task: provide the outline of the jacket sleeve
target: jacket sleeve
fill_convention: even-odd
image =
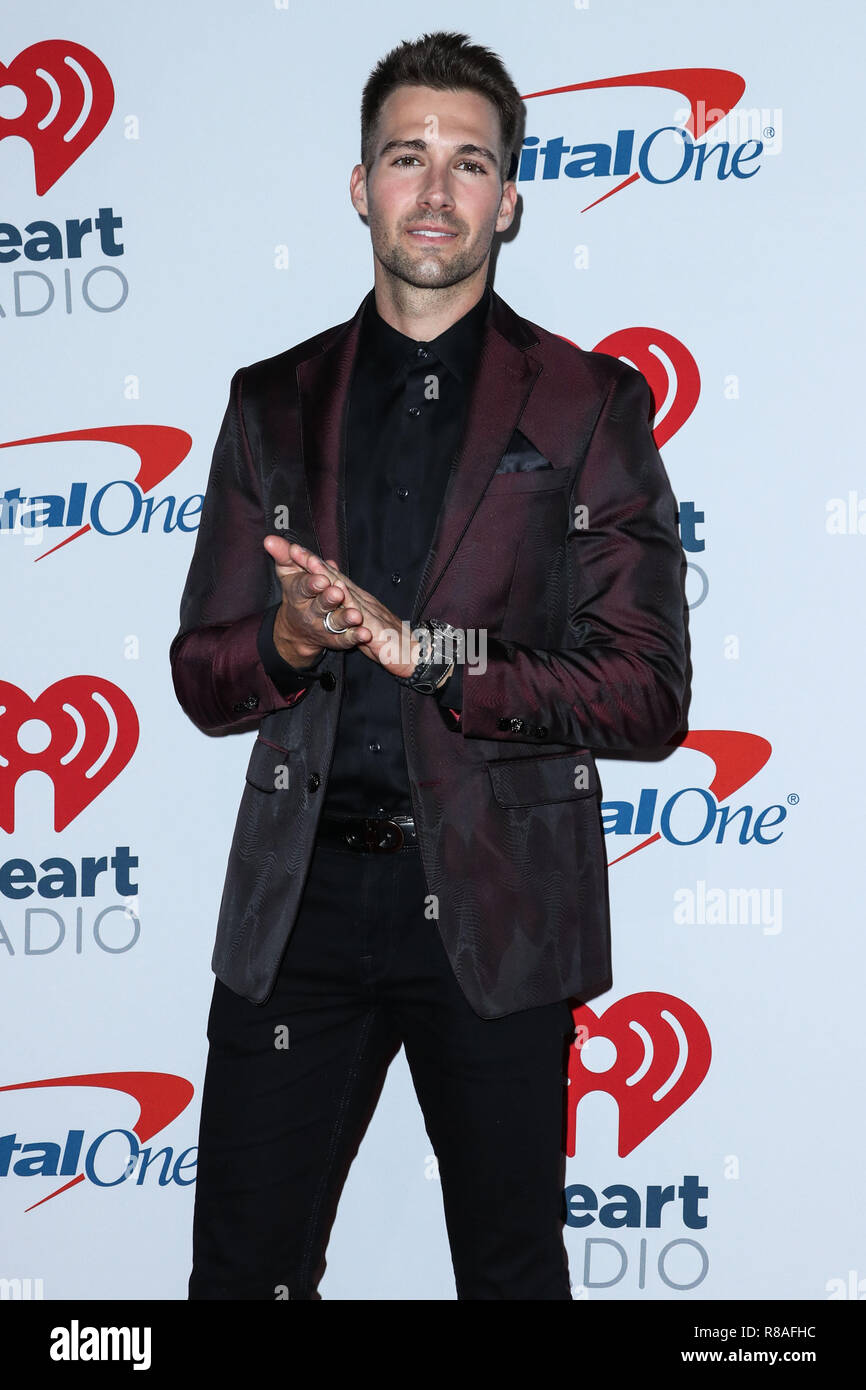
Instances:
[[[262,545],[268,530],[259,478],[251,453],[243,422],[244,371],[240,369],[232,378],[229,400],[214,450],[194,551],[180,604],[180,627],[170,646],[169,658],[176,697],[191,720],[204,732],[219,733],[248,728],[270,712],[291,707],[305,697],[307,685],[284,696],[267,673],[260,654],[259,635],[266,611],[280,601],[281,593],[272,560]]]
[[[569,527],[565,536],[568,644],[557,650],[542,650],[488,636],[486,669],[468,670],[463,679],[462,709],[450,726],[467,737],[538,743],[560,743],[605,750],[631,750],[661,746],[680,729],[686,697],[688,657],[685,588],[686,563],[678,535],[676,503],[650,428],[650,391],[644,375],[623,363],[611,384],[570,495]]]

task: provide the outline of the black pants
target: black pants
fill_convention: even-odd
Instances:
[[[439,1170],[458,1299],[571,1299],[563,1230],[565,1070],[573,1023],[568,1000],[487,1021],[474,1014],[458,986],[433,918],[425,914],[426,883],[417,847],[389,854],[357,853],[316,846],[299,913],[273,994],[266,1003],[254,1006],[216,981],[208,1024],[209,1052],[202,1101],[190,1299],[316,1299],[337,1202],[350,1166],[377,1102],[388,1066],[402,1042]]]

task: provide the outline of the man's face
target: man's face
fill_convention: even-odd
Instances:
[[[372,143],[373,156],[369,176],[360,164],[353,170],[350,185],[353,204],[369,221],[374,256],[388,272],[409,285],[426,288],[443,288],[465,280],[486,263],[494,233],[505,229],[512,220],[516,198],[514,182],[502,183],[499,115],[493,103],[473,91],[439,91],[424,87],[401,86],[389,95],[382,107]]]

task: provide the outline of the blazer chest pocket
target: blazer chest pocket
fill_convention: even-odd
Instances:
[[[257,737],[253,746],[245,776],[247,783],[261,791],[269,793],[292,788],[292,779],[299,777],[299,769],[292,751]]]
[[[564,488],[569,480],[571,469],[564,467],[550,467],[542,469],[497,473],[492,476],[485,491],[485,497],[522,492],[548,492]]]
[[[494,796],[500,806],[510,808],[568,801],[597,796],[599,790],[598,775],[592,755],[584,748],[565,753],[514,759],[498,759],[486,763]]]

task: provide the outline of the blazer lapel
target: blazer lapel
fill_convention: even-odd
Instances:
[[[484,332],[478,367],[470,394],[462,439],[452,463],[446,490],[410,619],[414,625],[444,576],[449,561],[504,454],[542,367],[538,360],[527,355],[525,349],[538,341],[527,325],[494,291]],[[301,446],[312,520],[321,557],[335,557],[341,570],[347,565],[344,471],[350,385],[366,298],[329,347],[297,366],[301,424]]]
[[[336,558],[340,569],[345,572],[347,559],[344,480],[346,435],[351,378],[358,347],[365,297],[355,314],[325,351],[299,364],[297,371],[301,426],[301,446],[312,520],[318,544],[318,552],[323,559]]]
[[[509,306],[494,291],[481,347],[480,360],[469,398],[462,440],[452,464],[447,487],[411,615],[413,625],[419,619],[444,576],[450,560],[505,452],[542,367],[539,361],[526,355],[525,348],[538,341]]]

